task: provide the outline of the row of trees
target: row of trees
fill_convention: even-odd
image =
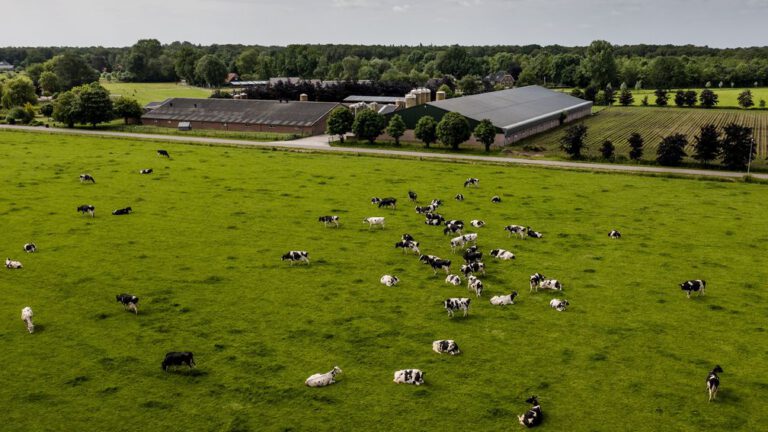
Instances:
[[[659,106],[668,106],[671,98],[675,105],[679,107],[694,107],[697,103],[704,108],[712,108],[719,103],[718,94],[706,87],[699,93],[694,90],[677,90],[672,97],[671,92],[665,89],[658,89],[654,91],[654,105]],[[617,102],[623,106],[633,105],[635,101],[632,91],[623,82],[618,95],[609,84],[604,90],[598,90],[592,86],[583,90],[576,88],[571,91],[571,95],[592,101],[599,105],[612,105]],[[755,105],[751,90],[744,90],[737,96],[737,102],[742,108],[747,109]],[[650,105],[647,94],[641,101],[642,105],[646,106]],[[765,100],[760,100],[759,108],[766,108]]]

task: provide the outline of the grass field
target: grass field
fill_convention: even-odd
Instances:
[[[542,431],[757,431],[768,422],[768,354],[765,343],[768,226],[764,222],[768,188],[763,185],[315,154],[295,153],[0,131],[0,219],[6,230],[0,241],[4,255],[24,262],[21,270],[2,270],[0,278],[0,384],[4,431],[51,431],[74,430],[213,431],[518,430],[516,415],[528,409],[523,399],[538,394],[545,416]],[[419,239],[423,252],[453,259],[447,238],[404,203],[410,188],[424,200],[441,197],[446,218],[484,219],[488,226],[478,230],[481,249],[504,248],[517,253],[515,262],[487,262],[484,299],[474,299],[469,318],[448,318],[440,303],[444,298],[470,296],[465,287],[448,286],[415,258],[392,248],[404,231]],[[165,374],[159,366],[165,351],[193,350],[198,368]],[[528,294],[528,276],[537,271],[564,282],[565,292]],[[344,369],[335,386],[317,389],[304,387],[304,378],[336,365]],[[394,385],[392,373],[407,367],[426,371],[426,386]],[[708,403],[703,380],[716,362],[724,368],[717,402]],[[508,239],[502,227],[511,223],[529,225],[546,235],[542,240]],[[707,295],[688,300],[676,284],[695,277],[708,280]],[[464,353],[453,358],[431,352],[432,340],[454,338]],[[292,248],[309,250],[312,266],[290,265],[278,258]],[[141,297],[138,316],[125,312],[113,296],[126,291]],[[502,308],[489,305],[487,298],[514,289],[522,293],[516,305]],[[396,196],[403,204],[395,211],[379,211],[368,202],[372,196]],[[37,331],[30,336],[18,316],[25,305],[34,308]],[[369,231],[360,220],[371,215],[387,216],[387,229]],[[316,217],[326,214],[341,215],[341,229],[323,228]],[[547,306],[551,297],[568,298],[572,308],[560,314]],[[377,281],[385,272],[400,277],[401,284],[387,289]],[[74,209],[85,202],[96,206],[96,218],[79,215]],[[462,189],[464,178],[480,177],[479,189]],[[109,211],[130,205],[135,213],[117,218]],[[79,173],[92,173],[97,184],[79,184]],[[612,227],[621,230],[625,238],[614,242],[606,236]],[[26,255],[20,247],[33,240],[40,252]],[[173,159],[157,158],[155,149],[167,148]],[[136,171],[152,167],[156,173],[145,177]],[[450,199],[459,191],[466,195],[464,203]],[[492,195],[501,195],[502,204],[490,204]]]
[[[178,97],[181,98],[208,98],[211,93],[209,89],[172,83],[129,83],[101,81],[101,85],[105,87],[113,96],[124,96],[136,99],[143,106],[150,102],[157,101],[162,101],[168,98]]]
[[[613,107],[601,111],[583,122],[589,128],[586,141],[588,146],[587,155],[597,157],[602,143],[605,139],[610,139],[615,146],[617,155],[628,156],[629,150],[627,140],[631,133],[639,132],[645,140],[645,148],[644,159],[655,159],[657,146],[663,137],[675,133],[687,134],[689,146],[686,150],[689,155],[694,153],[694,137],[699,134],[701,126],[711,123],[721,127],[731,122],[752,127],[757,147],[757,157],[755,161],[757,166],[766,165],[764,160],[768,153],[768,111],[720,110],[688,109],[645,107]],[[540,147],[550,152],[561,153],[559,149],[559,140],[563,135],[566,128],[560,128],[520,142],[509,149],[513,152],[519,151],[521,147]]]

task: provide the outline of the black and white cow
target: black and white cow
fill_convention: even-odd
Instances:
[[[477,297],[481,297],[482,291],[483,293],[484,287],[483,282],[478,278],[473,275],[468,277],[468,281],[467,286],[469,290],[475,293]]]
[[[464,183],[464,187],[472,186],[477,187],[479,186],[479,179],[475,178],[467,178]]]
[[[453,317],[455,312],[460,310],[463,311],[463,315],[465,318],[468,314],[468,310],[470,306],[471,298],[450,298],[443,301],[444,307],[450,317]]]
[[[463,201],[465,197],[464,196],[463,194],[459,193],[453,198],[458,201]]]
[[[438,270],[444,270],[448,275],[450,272],[451,261],[437,258],[430,261],[429,263],[432,268],[434,273],[436,274]]]
[[[289,260],[292,266],[294,262],[299,261],[304,262],[308,265],[310,264],[310,260],[309,260],[307,251],[290,251],[280,257],[282,261]]]
[[[412,202],[416,202],[418,198],[418,195],[414,192],[409,190],[408,192],[408,196],[409,198]]]
[[[455,355],[460,354],[460,350],[458,345],[456,344],[454,340],[438,340],[433,342],[432,347],[433,351],[437,353],[447,353],[451,355]]]
[[[192,352],[170,352],[166,354],[161,366],[162,369],[167,372],[171,366],[180,366],[186,364],[190,368],[195,367],[194,357]]]
[[[319,216],[318,221],[323,223],[325,228],[326,227],[330,224],[331,224],[338,228],[339,226],[339,216],[333,215],[328,215],[324,216]]]
[[[619,231],[615,230],[611,230],[608,235],[611,239],[619,239],[621,238],[621,234]]]
[[[83,214],[88,213],[93,217],[95,217],[95,207],[92,205],[85,204],[80,206],[77,209],[77,211],[83,213]]]
[[[706,382],[707,388],[709,395],[709,401],[715,400],[716,396],[719,386],[720,382],[719,378],[718,373],[723,373],[723,369],[718,365],[716,365],[713,370],[709,372]]]
[[[530,276],[530,292],[532,292],[536,289],[538,289],[540,282],[544,281],[545,280],[545,276],[541,274],[537,273],[536,273]]]
[[[380,282],[385,285],[389,287],[391,287],[395,285],[399,282],[399,278],[395,276],[389,275],[384,275],[380,278]]]
[[[457,275],[451,274],[446,277],[445,282],[452,285],[457,286],[461,285],[461,278]]]
[[[90,174],[84,173],[85,174],[80,174],[79,179],[80,177],[80,183],[89,181],[95,184],[95,179]]]
[[[480,228],[485,226],[485,222],[481,220],[471,220],[470,223],[473,227]]]
[[[466,277],[471,274],[480,273],[485,275],[485,264],[479,261],[475,261],[461,266],[460,270]]]
[[[491,200],[492,203],[499,203],[501,202],[501,198],[497,195],[492,197]]]
[[[22,263],[21,262],[16,260],[12,260],[8,257],[5,262],[5,265],[7,269],[22,269],[23,267]]]
[[[439,199],[433,199],[430,204],[430,205],[436,209],[442,205],[443,203],[443,201]]]
[[[427,213],[425,213],[425,219],[429,221],[433,220],[437,220],[439,224],[441,224],[445,221],[444,217],[440,214],[431,212]]]
[[[539,232],[532,230],[529,226],[526,231],[527,236],[533,238],[543,238],[543,234]]]
[[[457,248],[462,247],[466,244],[466,241],[463,235],[461,236],[455,237],[450,240],[451,249],[453,253],[455,253]]]
[[[33,243],[28,243],[23,246],[24,251],[28,253],[33,253],[37,251],[37,248],[35,244]]]
[[[403,241],[415,241],[414,237],[411,235],[407,233],[403,233],[405,234],[402,234],[401,239]]]
[[[31,307],[27,306],[22,309],[21,314],[21,320],[25,322],[27,329],[30,334],[34,333],[34,329],[35,327],[32,319],[34,315]]]
[[[461,233],[463,229],[463,225],[458,225],[450,224],[446,223],[446,227],[443,230],[443,234],[445,235],[457,233]]]
[[[415,209],[416,213],[421,214],[429,213],[434,212],[435,208],[433,206],[429,205],[427,206],[416,206]]]
[[[425,224],[431,226],[440,226],[442,225],[440,220],[438,219],[425,219]]]
[[[466,263],[468,263],[480,261],[483,255],[483,253],[479,251],[477,245],[469,247],[463,254],[463,257]]]
[[[507,250],[501,249],[494,249],[490,251],[490,255],[495,258],[502,260],[514,260],[515,258],[515,254]]]
[[[490,300],[491,305],[510,305],[514,304],[514,300],[518,295],[518,291],[513,291],[509,295],[497,296],[493,296]]]
[[[550,306],[558,311],[562,312],[563,311],[569,306],[569,302],[566,300],[555,299],[557,298],[550,300]]]
[[[423,380],[425,373],[418,369],[406,369],[394,372],[394,382],[397,383],[413,384],[418,386],[424,384],[424,380]]]
[[[386,207],[391,209],[394,210],[396,209],[396,205],[397,199],[392,197],[382,198],[381,200],[378,204],[378,208]]]
[[[465,243],[472,243],[476,244],[477,242],[478,234],[476,233],[468,233],[461,236],[464,238]]]
[[[518,416],[519,423],[524,426],[529,428],[537,426],[541,424],[543,420],[543,416],[542,411],[536,396],[532,396],[525,401],[533,406],[527,412],[523,414]]]
[[[147,168],[149,169],[142,169],[138,172],[141,174],[149,174],[153,173],[153,169],[151,168]]]
[[[130,207],[125,207],[127,208],[117,209],[112,212],[113,215],[127,215],[131,213],[132,212],[132,208]]]
[[[138,296],[123,293],[123,294],[116,295],[116,301],[121,303],[124,307],[124,309],[134,311],[135,314],[139,313],[137,307],[139,300]]]
[[[404,254],[409,250],[414,252],[416,255],[420,254],[419,246],[419,242],[416,242],[412,240],[403,240],[395,243],[395,248],[402,248]]]
[[[377,197],[373,197],[372,199],[371,197],[371,204],[373,205],[377,205],[381,202],[381,198]]]
[[[169,153],[166,150],[161,149],[157,150],[157,156],[162,156],[167,158],[171,158],[170,157]]]
[[[690,298],[692,292],[698,292],[699,296],[704,294],[706,286],[706,280],[689,280],[680,284],[681,289],[687,292],[687,298]]]
[[[519,236],[520,238],[524,238],[527,234],[527,228],[523,226],[519,225],[509,225],[505,227],[504,226],[504,230],[508,231],[508,237],[511,237],[513,234]]]
[[[446,226],[453,225],[457,226],[462,229],[463,229],[465,225],[464,221],[460,220],[447,220],[443,222]]]
[[[369,230],[374,226],[380,226],[383,230],[385,227],[385,218],[383,217],[368,217],[363,220],[363,223],[368,223],[369,225]]]

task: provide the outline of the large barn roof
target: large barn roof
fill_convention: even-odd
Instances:
[[[312,126],[322,119],[339,104],[331,102],[314,102],[259,100],[206,99],[173,98],[166,101],[161,105],[143,116],[144,119],[230,123],[261,124],[280,126]]]
[[[518,88],[431,102],[430,105],[446,111],[458,112],[464,116],[479,121],[487,118],[498,128],[506,132],[533,123],[552,117],[558,116],[563,112],[569,112],[573,110],[589,106],[593,103],[559,92],[554,91],[538,86],[528,86]]]

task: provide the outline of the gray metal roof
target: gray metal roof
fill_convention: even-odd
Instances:
[[[563,112],[567,112],[592,106],[592,102],[580,99],[561,92],[554,91],[538,86],[528,86],[520,88],[511,89],[432,102],[428,103],[435,107],[448,111],[458,112],[464,116],[479,121],[487,118],[497,127],[507,133],[518,128],[526,126],[557,117]]]
[[[258,124],[292,126],[312,126],[323,118],[339,104],[330,102],[301,102],[297,101],[283,102],[271,100],[198,99],[174,98],[166,101],[161,105],[143,116],[142,119],[149,119],[183,121],[194,121],[251,124]]]
[[[388,104],[395,104],[400,101],[404,102],[406,98],[402,97],[376,96],[351,95],[346,98],[342,101],[346,103],[367,102],[367,103],[374,102]]]

